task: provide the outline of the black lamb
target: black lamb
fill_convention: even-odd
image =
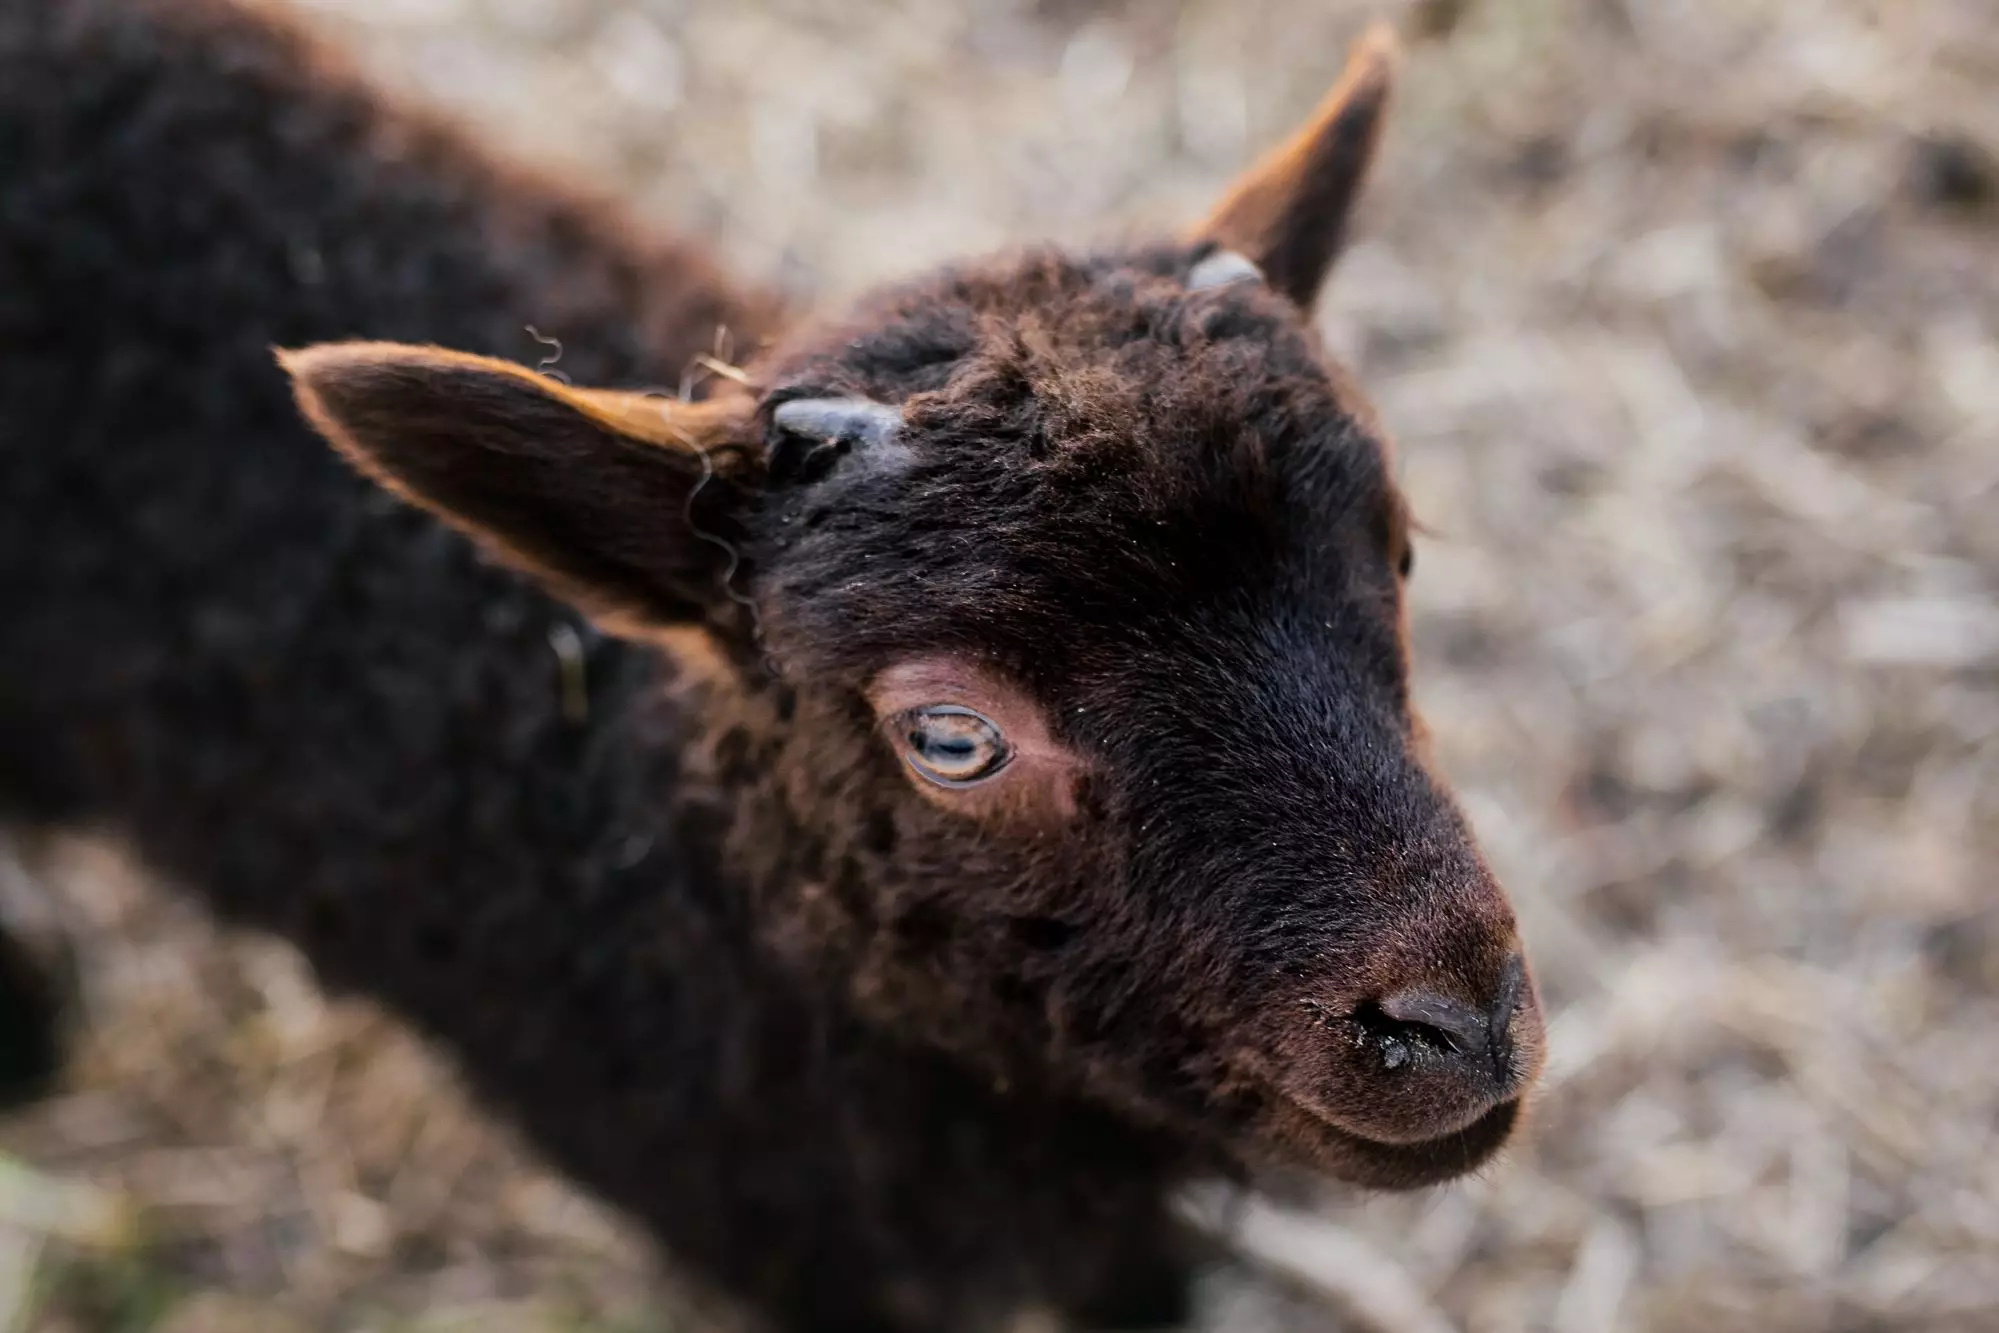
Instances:
[[[1084,1326],[1147,1327],[1181,1315],[1189,1260],[1166,1203],[1181,1182],[1276,1161],[1383,1188],[1434,1183],[1479,1165],[1506,1140],[1541,1059],[1541,1024],[1510,909],[1422,752],[1402,622],[1409,528],[1373,415],[1312,334],[1308,315],[1372,153],[1393,63],[1386,37],[1368,37],[1315,121],[1263,162],[1185,239],[1084,254],[1041,249],[950,268],[800,326],[680,245],[385,103],[299,34],[222,0],[0,0],[0,813],[20,822],[102,828],[225,918],[295,940],[327,985],[375,995],[450,1052],[479,1096],[572,1177],[637,1217],[679,1261],[785,1330],[980,1330],[1038,1304]],[[665,396],[722,331],[745,367],[694,402]],[[509,363],[530,324],[561,339],[577,389]]]

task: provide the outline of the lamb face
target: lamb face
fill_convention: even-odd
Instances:
[[[774,366],[764,405],[774,462],[749,545],[766,654],[798,702],[791,802],[827,850],[816,938],[845,941],[859,994],[885,1016],[1015,1079],[1053,1075],[1242,1159],[1302,1161],[1369,1185],[1424,1184],[1471,1168],[1504,1142],[1541,1057],[1541,1026],[1510,909],[1450,798],[1426,765],[1410,701],[1403,599],[1410,527],[1373,414],[1319,348],[1295,302],[1257,279],[1203,284],[1219,252],[1203,243],[1082,258],[1043,253],[950,274],[891,293]],[[895,431],[838,443],[829,403],[892,405]],[[817,415],[805,442],[774,423],[802,401]]]

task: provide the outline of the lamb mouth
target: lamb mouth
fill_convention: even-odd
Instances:
[[[1282,1103],[1296,1115],[1279,1128],[1279,1137],[1291,1153],[1340,1181],[1365,1188],[1389,1191],[1412,1190],[1443,1183],[1470,1173],[1487,1163],[1509,1139],[1522,1111],[1520,1098],[1500,1102],[1464,1128],[1429,1139],[1394,1144],[1370,1139],[1342,1127],[1287,1095]]]

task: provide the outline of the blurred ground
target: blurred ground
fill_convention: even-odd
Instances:
[[[1553,1018],[1553,1066],[1528,1140],[1480,1181],[1411,1198],[1325,1200],[1326,1233],[1263,1219],[1350,1307],[1343,1316],[1236,1273],[1216,1281],[1213,1328],[1843,1333],[1999,1328],[1999,11],[1987,0],[1182,0],[937,0],[292,0],[394,85],[464,111],[505,142],[628,188],[659,218],[718,236],[741,268],[824,298],[970,248],[1188,221],[1246,158],[1315,102],[1364,16],[1385,9],[1413,39],[1406,92],[1361,232],[1326,301],[1328,335],[1356,361],[1393,431],[1426,540],[1414,582],[1420,694],[1444,758],[1517,902]],[[45,877],[76,946],[91,1033],[68,1094],[0,1135],[40,1176],[0,1163],[0,1293],[30,1291],[21,1327],[93,1333],[311,1329],[656,1330],[688,1327],[615,1225],[522,1162],[411,1040],[360,1006],[325,1007],[290,954],[263,942],[225,942],[97,849],[68,847]]]

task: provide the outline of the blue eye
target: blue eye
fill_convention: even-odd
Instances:
[[[926,778],[943,786],[964,786],[996,775],[1011,759],[1012,752],[999,728],[991,720],[973,710],[955,705],[937,705],[907,711],[896,718],[896,732],[912,768]]]

